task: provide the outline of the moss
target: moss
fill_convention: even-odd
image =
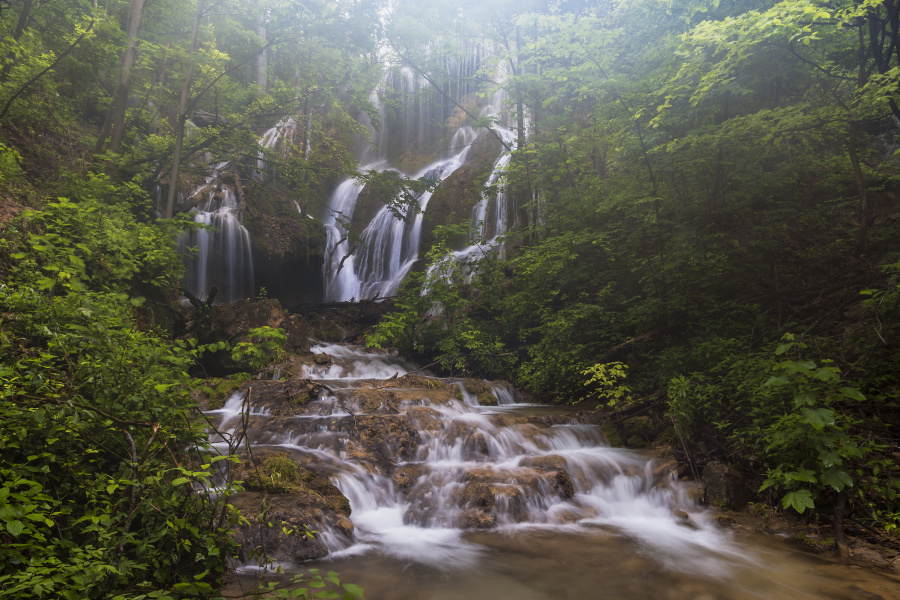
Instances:
[[[649,442],[641,436],[635,434],[629,437],[626,442],[626,446],[630,448],[644,448],[648,446]]]
[[[600,430],[609,445],[613,447],[624,447],[624,441],[613,423],[607,421],[600,426]]]
[[[498,401],[491,388],[485,381],[478,379],[468,379],[464,381],[464,386],[467,392],[474,395],[481,406],[496,406]]]
[[[408,374],[399,378],[397,382],[399,385],[418,388],[431,389],[442,389],[446,388],[448,384],[440,380],[416,374]],[[459,392],[458,388],[454,386],[455,392]]]
[[[292,494],[300,492],[298,481],[298,468],[296,463],[285,454],[281,453],[267,454],[262,461],[255,469],[248,464],[245,484],[246,488],[251,490],[282,494]]]
[[[316,497],[336,513],[349,515],[351,511],[349,502],[328,479],[298,465],[291,457],[284,453],[266,453],[254,468],[246,458],[241,464],[239,473],[244,479],[244,488],[250,491],[262,491],[274,494],[284,494],[293,495],[308,494]]]
[[[208,410],[216,410],[222,408],[229,397],[232,393],[250,379],[249,373],[239,373],[230,377],[221,379],[217,378],[207,380],[202,389],[208,400]]]
[[[735,518],[728,514],[720,514],[715,517],[717,522],[723,525],[731,525],[735,523]]]
[[[836,546],[836,541],[832,538],[820,538],[817,536],[811,536],[804,532],[800,532],[795,535],[795,541],[806,547],[818,551],[833,550]]]

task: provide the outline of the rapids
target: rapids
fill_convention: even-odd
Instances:
[[[560,598],[889,598],[898,580],[802,553],[779,539],[723,527],[696,500],[695,485],[677,480],[673,464],[646,453],[609,447],[596,427],[574,422],[570,409],[517,403],[514,391],[500,383],[425,378],[416,366],[398,358],[345,345],[320,343],[312,350],[330,359],[304,363],[292,374],[324,386],[318,398],[289,415],[251,401],[248,437],[256,452],[271,448],[289,452],[297,461],[325,472],[350,503],[353,532],[320,525],[318,536],[330,555],[311,563],[283,564],[288,573],[311,567],[340,571],[342,579],[363,585],[367,598],[474,598],[546,599]],[[239,391],[217,412],[219,431],[234,434],[246,396]],[[253,565],[244,565],[244,574],[250,578]],[[497,403],[482,407],[478,398]]]

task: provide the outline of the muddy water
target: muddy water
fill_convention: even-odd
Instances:
[[[288,574],[310,568],[339,571],[343,580],[364,586],[368,600],[483,599],[635,598],[688,599],[885,599],[900,598],[900,579],[802,552],[785,539],[717,525],[713,514],[696,504],[694,487],[674,479],[671,466],[647,454],[608,447],[596,428],[566,420],[564,408],[515,404],[515,395],[505,386],[487,383],[501,405],[483,408],[463,386],[438,388],[403,377],[416,366],[385,355],[374,355],[350,346],[320,345],[313,349],[331,356],[330,364],[303,366],[300,375],[325,384],[327,391],[295,415],[274,417],[251,405],[254,424],[247,436],[260,448],[278,448],[321,467],[351,503],[352,536],[326,527],[318,533],[330,553],[326,558],[303,564],[283,563]],[[222,431],[242,402],[236,396],[220,411]],[[374,452],[362,442],[379,432]],[[250,579],[253,565],[244,565],[244,574]],[[378,430],[359,431],[377,422]]]

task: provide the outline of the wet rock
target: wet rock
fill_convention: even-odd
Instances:
[[[752,497],[752,492],[738,473],[720,461],[712,461],[705,466],[701,477],[706,499],[708,503],[734,510],[741,510]]]
[[[544,471],[550,471],[565,470],[568,461],[563,457],[558,455],[543,455],[541,456],[528,456],[521,459],[519,463],[520,466],[527,467],[537,470]]]
[[[494,394],[492,388],[485,381],[478,379],[466,379],[463,384],[467,392],[474,395],[481,406],[497,406],[498,400]]]
[[[462,527],[469,529],[488,529],[493,528],[496,524],[496,517],[492,514],[486,512],[482,510],[473,509],[464,511],[463,518]]]
[[[573,497],[575,493],[575,487],[572,478],[566,470],[559,470],[555,472],[551,481],[551,486],[554,492],[562,498],[565,499],[569,499]]]
[[[320,302],[324,295],[322,270],[326,239],[325,226],[320,222],[300,214],[292,196],[274,188],[252,180],[244,188],[247,208],[243,216],[243,222],[250,235],[254,266],[254,276],[257,289],[264,288],[269,297],[279,299],[286,307],[306,302]]]
[[[503,151],[502,145],[492,133],[486,130],[481,132],[473,143],[468,155],[466,163],[445,179],[438,185],[429,201],[422,220],[421,246],[423,253],[430,249],[435,240],[434,233],[437,226],[467,223],[471,221],[472,208],[481,200],[482,185],[487,182],[494,164]],[[449,243],[452,249],[461,249],[468,244],[468,236],[461,234],[450,239]]]
[[[318,365],[329,366],[333,363],[332,358],[328,354],[324,353],[317,353],[313,355],[313,362]]]
[[[303,406],[317,398],[324,388],[322,385],[307,379],[268,381],[260,380],[248,382],[241,387],[241,391],[249,392],[251,404],[255,410],[264,409],[272,416],[294,415],[300,413]]]
[[[263,550],[268,557],[283,562],[293,562],[318,558],[328,553],[320,538],[308,534],[307,529],[314,531],[329,528],[350,535],[354,527],[348,518],[350,511],[349,502],[324,475],[299,465],[285,453],[258,452],[252,461],[245,457],[235,468],[234,477],[243,481],[246,491],[232,497],[231,502],[248,522],[237,527],[234,534],[245,559]]]
[[[358,415],[354,417],[343,417],[339,426],[348,430],[353,446],[348,448],[356,452],[358,457],[364,460],[383,473],[389,473],[397,462],[407,462],[412,460],[421,442],[418,429],[403,415]]]
[[[426,471],[422,465],[407,465],[398,469],[392,474],[391,478],[397,489],[402,490],[410,489],[423,474]]]
[[[479,457],[483,457],[489,455],[489,447],[486,438],[482,432],[476,432],[466,438],[462,448],[463,458],[466,460],[475,460]]]

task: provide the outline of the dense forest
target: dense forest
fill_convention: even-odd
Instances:
[[[413,176],[463,122],[509,157],[498,179],[478,171],[458,194],[508,198],[508,228],[488,233],[465,212],[431,223],[417,262],[361,339],[370,347],[392,347],[443,374],[506,380],[535,401],[596,406],[615,421],[652,413],[661,425],[647,440],[622,434],[621,445],[666,442],[694,479],[710,460],[725,463],[769,506],[833,525],[838,550],[845,550],[847,528],[890,536],[899,527],[900,269],[900,4],[895,0],[786,0],[782,2],[697,0],[422,2],[371,0],[4,0],[0,6],[0,583],[9,598],[204,598],[216,592],[237,545],[229,533],[241,517],[227,501],[240,485],[220,481],[220,458],[212,456],[195,396],[205,356],[232,352],[247,372],[283,356],[279,330],[261,330],[234,348],[194,336],[184,321],[186,291],[198,310],[209,310],[211,289],[191,289],[191,246],[206,227],[195,219],[198,192],[215,177],[233,187],[236,209],[254,239],[288,230],[305,244],[303,251],[253,247],[254,259],[271,252],[247,288],[218,289],[224,300],[279,298],[283,304],[326,300],[328,260],[339,274],[354,254],[362,262],[367,242],[345,214],[349,250],[323,250],[329,198],[348,177],[384,200],[400,220],[414,219],[422,193],[443,194],[437,180]],[[413,109],[437,105],[411,146],[379,135]],[[364,169],[361,148],[377,144],[405,171]],[[425,83],[405,97],[386,84],[402,70]],[[287,122],[297,134],[288,142],[264,144],[263,133]],[[290,212],[283,230],[265,216],[275,210]],[[498,97],[499,113],[484,109]]]

